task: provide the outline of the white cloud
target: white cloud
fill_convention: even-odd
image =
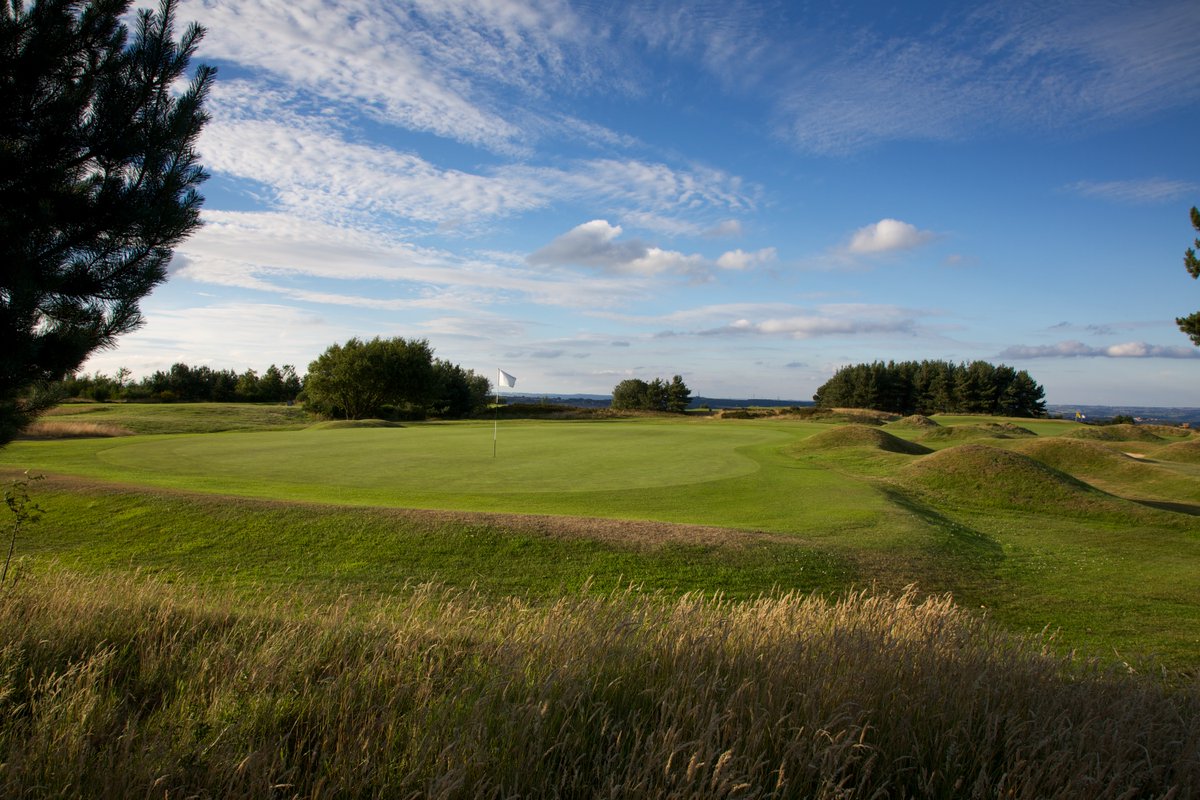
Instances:
[[[451,310],[524,300],[541,305],[580,308],[595,308],[624,303],[641,288],[635,280],[595,277],[583,282],[576,276],[548,275],[522,265],[463,257],[433,248],[420,248],[383,234],[319,222],[282,213],[213,212],[204,212],[205,225],[177,248],[178,263],[173,266],[175,277],[208,284],[270,292],[292,300],[375,309],[440,309]],[[382,281],[391,291],[374,286],[369,294],[355,293],[350,281]]]
[[[759,265],[775,261],[777,253],[775,248],[764,248],[757,251],[748,253],[740,249],[726,252],[717,259],[716,265],[723,269],[740,271],[749,269]]]
[[[160,309],[151,301],[144,309],[147,322],[143,327],[120,338],[117,350],[97,352],[87,363],[86,370],[113,373],[122,366],[129,368],[136,377],[143,377],[180,361],[193,366],[208,365],[225,368],[262,370],[272,363],[279,365],[291,363],[303,374],[308,363],[329,345],[355,334],[309,311],[275,303],[234,302],[174,309]]]
[[[520,114],[496,100],[506,88],[531,97],[542,93],[546,84],[596,81],[601,65],[591,66],[601,48],[588,47],[589,31],[565,3],[552,0],[519,4],[493,0],[455,3],[343,1],[335,4],[314,0],[243,2],[236,0],[209,0],[189,5],[185,11],[209,29],[200,56],[232,61],[338,104],[349,103],[388,123],[498,150],[520,149],[526,131],[512,119]]]
[[[652,276],[664,273],[699,274],[706,268],[706,261],[698,255],[689,255],[652,246],[638,239],[618,241],[623,229],[604,220],[593,220],[577,226],[529,256],[529,264],[537,266],[583,266],[614,274]]]
[[[920,230],[911,224],[896,219],[886,218],[857,230],[846,248],[847,253],[857,255],[875,255],[911,249],[922,245],[935,238],[935,233]]]
[[[1200,191],[1200,186],[1188,181],[1159,178],[1116,181],[1079,181],[1063,187],[1068,191],[1084,196],[1120,202],[1141,204],[1162,202],[1176,199]]]
[[[717,328],[701,331],[702,335],[750,334],[798,339],[805,339],[838,335],[889,334],[913,334],[917,328],[915,312],[892,306],[860,304],[831,304],[788,316],[753,321],[743,318]]]
[[[1200,358],[1200,349],[1192,347],[1151,345],[1145,342],[1128,342],[1102,347],[1089,346],[1079,341],[1071,340],[1043,346],[1012,346],[1000,353],[999,357],[1011,359],[1062,358],[1152,358],[1185,359]]]

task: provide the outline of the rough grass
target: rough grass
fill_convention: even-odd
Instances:
[[[857,424],[849,424],[836,427],[816,434],[802,441],[797,447],[805,451],[834,449],[849,447],[867,447],[887,452],[914,455],[930,454],[930,449],[921,445],[898,437],[878,428]]]
[[[1074,438],[1103,441],[1124,442],[1157,442],[1167,438],[1174,439],[1187,438],[1192,435],[1188,429],[1157,425],[1135,425],[1126,423],[1106,426],[1087,426],[1078,428],[1062,435]]]
[[[294,430],[305,427],[315,420],[302,407],[277,404],[229,403],[68,403],[50,410],[44,417],[57,423],[60,419],[86,417],[89,423],[112,425],[140,434],[179,433],[206,433],[231,431]]]
[[[1194,438],[1186,441],[1180,441],[1169,444],[1156,451],[1155,456],[1160,459],[1190,463],[1200,463],[1200,439]]]
[[[903,468],[897,477],[901,485],[920,489],[937,495],[947,502],[960,505],[999,506],[1030,511],[1053,511],[1076,514],[1097,513],[1118,513],[1122,510],[1114,504],[1113,499],[1088,484],[1025,455],[986,445],[966,444],[945,449],[924,457]]]
[[[109,423],[51,420],[36,421],[23,429],[18,437],[23,439],[102,438],[134,435],[134,430],[118,425]]]
[[[396,601],[315,606],[299,597],[236,606],[224,598],[125,579],[113,583],[64,576],[24,583],[0,596],[0,791],[11,797],[652,797],[707,798],[1030,797],[1047,798],[1188,797],[1200,783],[1200,690],[1050,655],[1033,642],[1012,637],[941,597],[852,595],[835,602],[792,594],[739,603],[693,596],[671,599],[627,593],[570,596],[540,607],[423,587]]]
[[[886,427],[910,430],[923,430],[940,427],[939,423],[929,417],[919,414],[913,414],[887,424]]]
[[[1006,439],[1032,437],[1038,435],[1027,428],[1010,423],[980,423],[966,425],[944,426],[929,429],[919,437],[922,442],[942,443],[973,440],[982,438],[995,439]]]

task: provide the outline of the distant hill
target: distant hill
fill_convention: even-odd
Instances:
[[[1193,427],[1200,427],[1200,408],[1188,407],[1154,407],[1132,406],[1080,405],[1047,404],[1047,412],[1052,416],[1060,416],[1067,419],[1073,419],[1076,412],[1083,414],[1090,421],[1103,421],[1119,415],[1133,417],[1137,423],[1176,425],[1188,423]]]

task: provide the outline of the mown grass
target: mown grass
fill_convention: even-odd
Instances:
[[[1056,656],[1038,641],[1014,637],[941,597],[848,595],[837,601],[793,594],[743,601],[622,593],[574,595],[543,605],[420,586],[396,599],[319,603],[306,596],[265,595],[255,602],[127,578],[98,580],[58,575],[26,581],[0,595],[0,792],[9,797],[653,797],[704,798],[1031,797],[1046,798],[1191,797],[1200,783],[1200,689]]]
[[[1159,657],[1170,668],[1194,673],[1200,665],[1200,527],[1196,514],[1200,469],[1188,461],[1157,458],[1194,442],[1186,432],[1135,445],[1150,457],[1138,460],[1119,455],[1127,444],[1064,439],[1050,435],[1085,429],[1071,422],[938,417],[941,428],[909,423],[881,429],[781,417],[747,420],[641,418],[634,420],[503,422],[496,459],[491,456],[491,425],[464,423],[189,435],[165,434],[109,440],[16,443],[0,455],[11,476],[28,467],[55,476],[88,475],[119,487],[48,480],[48,513],[17,549],[45,563],[57,558],[86,573],[151,567],[203,585],[226,579],[231,587],[293,583],[323,592],[346,584],[376,593],[405,582],[437,579],[459,588],[475,583],[489,596],[515,594],[543,599],[576,588],[594,575],[605,587],[625,579],[662,591],[721,590],[741,599],[777,587],[830,592],[872,585],[890,590],[915,582],[925,592],[953,592],[960,601],[1019,631],[1058,630],[1061,646],[1140,660]],[[533,530],[508,518],[421,520],[395,517],[402,508],[549,516]],[[611,520],[608,532],[581,531],[559,517]],[[971,427],[967,440],[926,438],[929,431]],[[668,533],[675,525],[710,526],[703,535]],[[1110,447],[1122,466],[1112,471],[1105,454],[1094,447]],[[1015,423],[1038,435],[1014,433]]]

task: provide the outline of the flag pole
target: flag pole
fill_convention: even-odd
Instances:
[[[493,448],[493,458],[496,458],[496,447],[498,432],[498,428],[499,388],[499,382],[497,382],[494,407],[494,425]]]

